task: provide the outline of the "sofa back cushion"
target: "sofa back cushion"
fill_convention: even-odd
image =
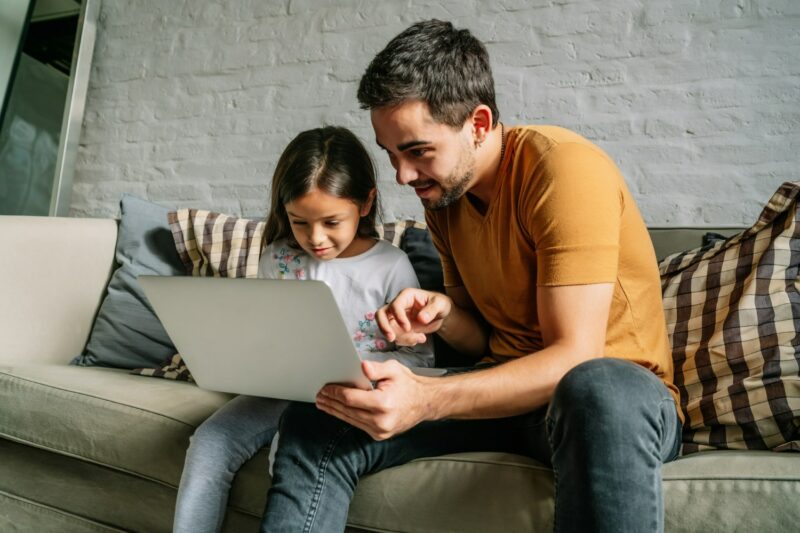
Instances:
[[[0,262],[0,279],[2,283],[0,302],[0,364],[65,363],[84,347],[113,267],[117,225],[114,220],[23,216],[0,216],[0,248],[2,255]]]
[[[118,267],[113,274],[109,283],[106,295],[101,305],[85,348],[72,362],[82,366],[103,366],[129,369],[146,366],[155,366],[176,352],[174,346],[146,298],[136,278],[140,275],[160,275],[167,276],[184,275],[183,266],[175,249],[167,220],[168,208],[125,194],[121,200],[121,215],[115,256]]]
[[[255,278],[258,274],[258,266],[261,250],[261,243],[265,225],[264,221],[247,219],[204,210],[190,209],[182,209],[168,213],[168,219],[175,246],[187,274],[194,276],[238,277]]]
[[[754,449],[774,449],[799,439],[800,413],[800,351],[797,327],[800,323],[800,293],[797,286],[800,263],[800,228],[797,205],[800,189],[799,183],[784,183],[770,200],[754,226],[735,236],[665,258],[660,264],[665,312],[675,367],[675,382],[680,390],[682,406],[685,413],[684,453],[713,448]]]

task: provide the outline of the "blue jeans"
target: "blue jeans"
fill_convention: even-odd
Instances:
[[[246,396],[238,396],[223,406],[199,426],[190,441],[178,492],[173,528],[174,533],[188,533],[215,532],[221,530],[232,480],[241,466],[262,448],[269,445],[277,429],[280,416],[288,402],[274,399]]]
[[[498,451],[526,455],[553,467],[555,482],[555,530],[565,532],[663,532],[663,499],[661,489],[661,464],[678,456],[681,430],[674,400],[661,380],[643,367],[620,359],[605,358],[588,361],[568,372],[558,385],[549,406],[521,416],[484,420],[447,420],[423,423],[400,435],[384,441],[374,441],[368,434],[316,409],[313,404],[290,403],[281,419],[281,444],[276,455],[273,480],[261,529],[273,533],[289,531],[318,532],[344,531],[350,501],[360,477],[419,458],[469,451]]]

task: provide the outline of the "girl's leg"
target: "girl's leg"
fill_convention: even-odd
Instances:
[[[179,487],[173,529],[174,533],[195,532],[215,532],[220,530],[224,518],[230,487],[235,474],[244,463],[270,442],[277,429],[279,418],[287,402],[279,400],[246,396],[238,396],[222,407],[199,426],[191,438]]]

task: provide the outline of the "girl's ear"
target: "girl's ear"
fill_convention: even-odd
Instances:
[[[376,188],[373,187],[370,192],[366,201],[362,205],[360,209],[360,216],[363,217],[368,215],[371,210],[375,200],[377,192]]]

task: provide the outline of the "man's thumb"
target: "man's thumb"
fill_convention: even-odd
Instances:
[[[362,361],[362,370],[365,376],[371,381],[378,381],[386,377],[386,373],[384,370],[385,363],[378,362],[372,361]]]

